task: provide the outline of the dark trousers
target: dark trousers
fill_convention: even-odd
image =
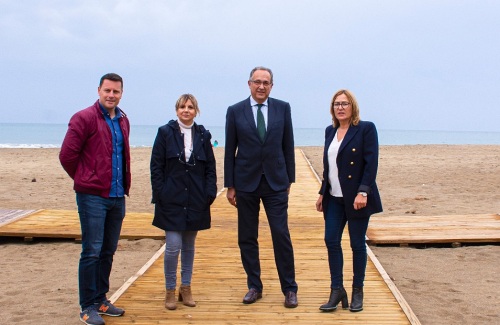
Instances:
[[[82,250],[79,265],[79,285],[80,305],[83,310],[91,305],[100,303],[106,299],[106,295],[109,290],[109,279],[111,271],[113,259],[117,246],[125,213],[125,198],[105,198],[98,196],[80,193],[76,195],[82,234]]]
[[[257,189],[253,192],[247,192],[237,191],[236,195],[238,215],[238,242],[243,266],[247,275],[247,284],[249,289],[254,288],[260,292],[263,290],[263,285],[260,277],[261,273],[259,254],[258,235],[259,221],[260,201],[262,201],[267,216],[272,238],[275,260],[276,265],[281,285],[281,289],[284,294],[289,291],[297,292],[298,287],[295,278],[294,257],[292,244],[288,227],[288,194],[286,190],[276,192],[271,188],[263,175],[261,181]]]
[[[342,239],[342,235],[347,222],[353,258],[353,287],[362,287],[364,282],[367,260],[367,253],[365,241],[365,237],[369,221],[369,218],[353,218],[347,219],[343,198],[331,197],[330,195],[325,216],[325,243],[327,248],[331,278],[331,289],[339,288],[343,286],[343,265],[344,261],[341,243]]]

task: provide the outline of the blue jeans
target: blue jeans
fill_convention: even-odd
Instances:
[[[347,219],[343,198],[337,198],[330,195],[325,216],[325,243],[327,248],[331,278],[331,289],[339,288],[343,286],[343,256],[341,244],[342,236],[346,223],[348,224],[350,243],[353,255],[353,287],[362,287],[364,282],[367,260],[367,254],[365,241],[365,237],[369,221],[369,218],[353,218]]]
[[[113,259],[117,246],[125,213],[125,198],[104,198],[99,196],[81,193],[77,193],[76,198],[80,220],[82,236],[82,251],[79,263],[79,285],[80,305],[83,310],[91,305],[100,303],[106,299],[106,295],[109,290],[109,278],[111,271]]]
[[[192,277],[195,251],[195,241],[198,231],[166,231],[166,245],[164,257],[164,269],[166,288],[167,289],[171,290],[176,288],[177,275],[177,271],[179,252],[181,255],[181,285],[186,286],[190,286]]]

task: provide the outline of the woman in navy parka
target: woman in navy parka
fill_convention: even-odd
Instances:
[[[191,282],[193,267],[196,235],[199,230],[209,229],[211,221],[210,206],[214,200],[217,192],[216,177],[216,164],[211,142],[211,133],[201,125],[195,124],[194,119],[200,111],[195,97],[190,94],[183,94],[178,100],[175,107],[178,120],[172,120],[165,125],[159,128],[153,147],[150,166],[151,172],[152,194],[152,201],[155,205],[153,225],[164,230],[166,234],[166,243],[164,265],[166,288],[166,294],[165,307],[170,310],[176,309],[175,293],[176,287],[176,278],[179,253],[181,253],[181,285],[179,289],[179,301],[183,301],[184,305],[192,307],[196,305],[192,297],[191,288]]]

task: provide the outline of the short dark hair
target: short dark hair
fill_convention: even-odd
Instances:
[[[123,81],[122,77],[115,73],[108,73],[104,75],[103,75],[100,80],[99,87],[101,87],[105,79],[106,80],[117,81],[121,83],[121,87],[123,90]]]
[[[254,68],[253,68],[250,73],[250,76],[249,80],[252,80],[253,74],[258,70],[262,70],[267,71],[270,75],[270,79],[271,85],[273,82],[273,74],[270,68],[267,68],[262,66],[258,66]]]

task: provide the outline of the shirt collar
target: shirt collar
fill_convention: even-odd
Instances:
[[[99,101],[99,106],[100,106],[102,113],[103,111],[104,116],[109,117],[109,113],[108,112]],[[117,107],[115,107],[115,116],[116,118],[120,118],[122,114],[121,115],[121,110]]]
[[[254,100],[252,96],[250,96],[250,103],[253,108],[255,106],[259,104]],[[264,103],[262,104],[267,107],[268,105],[268,99],[266,99]]]

